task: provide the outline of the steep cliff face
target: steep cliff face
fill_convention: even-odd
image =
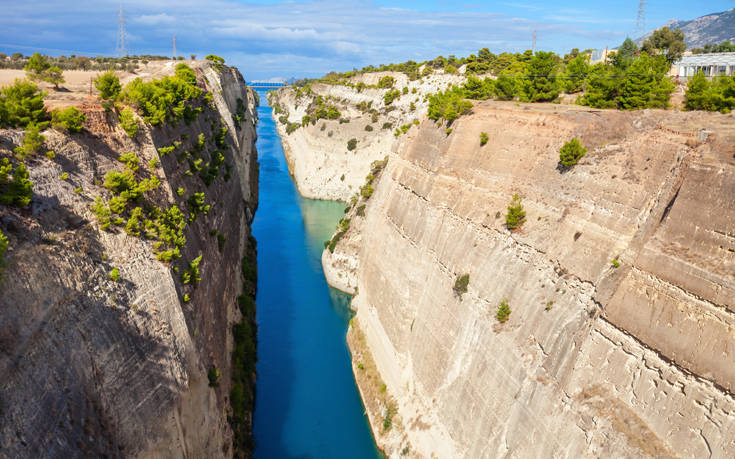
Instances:
[[[255,150],[255,99],[237,70],[225,67],[217,71],[204,62],[194,65],[200,85],[212,93],[213,100],[192,123],[172,122],[155,129],[145,124],[133,140],[124,133],[115,115],[90,102],[80,108],[88,115],[83,133],[66,135],[47,129],[45,147],[55,152],[55,160],[37,158],[28,162],[34,194],[28,211],[0,207],[0,226],[11,242],[0,288],[0,457],[216,457],[232,455],[232,433],[228,421],[233,346],[232,325],[241,319],[236,297],[244,291],[240,264],[248,249],[249,225],[257,204],[257,156]],[[126,234],[122,227],[113,225],[111,231],[102,231],[91,208],[96,198],[110,199],[110,193],[101,186],[107,171],[124,169],[118,155],[133,152],[141,159],[137,177],[158,178],[162,185],[151,192],[147,204],[166,209],[176,204],[188,217],[187,201],[194,193],[203,192],[210,210],[187,222],[182,257],[166,263],[155,258],[152,241]],[[196,142],[200,133],[207,139],[203,152],[223,151],[224,161],[213,181],[208,186],[180,155]],[[9,154],[22,135],[16,131],[0,131],[0,155]],[[199,281],[183,282],[182,274],[200,254]],[[221,145],[210,144],[222,124],[229,127]],[[208,371],[216,368],[220,373],[217,387],[209,387]],[[173,146],[174,142],[182,143],[172,154],[159,155],[158,148]],[[110,279],[113,268],[119,270],[119,280]]]
[[[435,73],[418,80],[411,81],[405,74],[397,72],[379,72],[360,75],[351,78],[346,82],[351,86],[319,83],[312,84],[307,88],[283,88],[271,94],[271,104],[276,107],[277,128],[282,140],[289,167],[300,194],[308,198],[346,201],[359,192],[372,163],[383,158],[396,148],[397,137],[394,132],[403,126],[415,129],[414,121],[425,115],[428,107],[427,96],[450,85],[465,81],[462,75]],[[321,119],[301,125],[306,114],[313,114],[320,100],[324,106],[334,106],[341,115],[335,119]],[[379,80],[389,76],[395,80],[391,88],[377,88]],[[398,91],[398,96],[387,104],[384,96],[391,91]],[[289,123],[302,126],[291,132],[286,131]],[[357,142],[353,150],[348,150],[348,142],[354,138]],[[364,89],[357,88],[358,84],[366,85]]]
[[[392,156],[363,212],[344,237],[350,254],[359,245],[352,274],[358,292],[352,303],[358,314],[348,337],[355,359],[371,360],[398,407],[391,430],[384,429],[387,404],[357,376],[379,444],[393,457],[408,452],[420,457],[583,457],[731,457],[735,452],[735,355],[733,348],[735,281],[735,130],[732,115],[654,111],[632,112],[603,111],[572,107],[487,102],[475,107],[474,113],[455,122],[451,133],[427,120],[406,139],[405,147]],[[558,168],[560,146],[577,136],[590,151],[571,171]],[[512,194],[519,193],[528,217],[516,233],[506,230],[504,216]],[[495,313],[504,299],[512,311],[507,322],[499,323]],[[454,291],[455,281],[465,273],[471,276],[466,294]],[[480,146],[480,132],[489,134],[488,145]]]

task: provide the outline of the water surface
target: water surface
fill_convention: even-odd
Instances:
[[[260,183],[259,206],[253,225],[253,232],[258,242],[258,290],[257,297],[258,355],[254,430],[256,458],[379,458],[353,377],[345,336],[350,317],[349,296],[327,287],[320,262],[324,241],[330,237],[338,221],[343,216],[344,205],[336,202],[310,200],[300,197],[289,175],[282,148],[264,92],[259,92],[262,105],[258,110],[259,118],[257,147],[260,161]]]

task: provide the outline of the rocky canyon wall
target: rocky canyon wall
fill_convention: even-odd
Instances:
[[[359,140],[356,154],[346,153],[341,145],[357,131],[341,134],[336,120],[323,131],[317,125],[282,136],[299,189],[321,198],[337,198],[357,194],[333,245],[324,251],[323,263],[329,284],[351,293],[357,314],[348,335],[358,383],[379,445],[392,457],[731,457],[735,452],[734,346],[735,250],[735,125],[732,115],[654,111],[622,112],[564,105],[482,102],[448,129],[416,114],[422,123],[393,138],[388,149],[359,160],[360,146],[378,140]],[[584,159],[569,171],[559,166],[559,148],[576,136],[589,149]],[[520,230],[512,232],[505,227],[506,207],[517,192],[528,216]],[[386,152],[390,158],[386,170],[372,175],[373,194],[354,193],[371,167]],[[353,173],[357,169],[347,191],[327,192],[336,177]],[[499,323],[495,313],[504,299],[512,311],[507,322]],[[341,101],[357,91],[339,86],[328,89]],[[354,113],[349,125],[370,124],[370,114]],[[470,274],[467,293],[454,290],[458,277]],[[294,99],[283,105],[289,114],[298,111]],[[291,96],[289,90],[279,90],[279,101]],[[480,145],[481,132],[488,133],[488,144]]]
[[[207,62],[193,63],[199,85],[213,96],[193,122],[168,122],[157,128],[141,123],[140,132],[131,140],[122,129],[116,115],[91,100],[79,106],[87,116],[84,130],[77,135],[45,130],[46,148],[55,152],[54,160],[39,157],[28,162],[34,192],[30,207],[22,210],[0,207],[0,227],[10,243],[0,289],[0,457],[231,457],[233,433],[229,425],[233,340],[232,325],[242,319],[237,298],[243,291],[241,264],[249,249],[250,224],[257,205],[257,156],[255,146],[256,100],[236,68],[212,68]],[[188,217],[180,259],[167,262],[156,260],[154,241],[126,233],[125,228],[113,224],[110,231],[102,230],[91,208],[98,197],[108,201],[110,194],[102,185],[107,172],[125,168],[117,157],[132,151],[141,161],[136,177],[157,178],[162,185],[151,191],[148,204],[168,209],[175,205]],[[184,151],[193,151],[201,133],[206,140],[201,155],[221,151],[225,159],[208,185],[185,158]],[[12,148],[20,143],[21,131],[0,130],[0,155],[12,155]],[[192,219],[189,205],[192,194],[202,192],[209,210]],[[184,273],[199,255],[199,281],[184,282]],[[228,128],[222,144],[214,145],[222,125]],[[177,143],[181,143],[168,154],[158,152]],[[119,280],[111,277],[113,268],[119,271]],[[174,74],[172,63],[162,73]]]
[[[391,457],[410,450],[417,456],[462,457],[730,457],[735,453],[734,342],[735,254],[735,125],[731,115],[654,111],[632,112],[603,111],[574,107],[487,102],[453,124],[451,134],[428,120],[390,162],[364,212],[356,274],[356,332],[364,336],[364,345],[398,407],[396,428],[383,432],[384,408],[370,414],[380,443]],[[560,146],[576,136],[590,151],[571,171],[558,167]],[[521,229],[512,233],[505,228],[506,208],[514,192],[522,197],[527,217]],[[499,323],[495,313],[504,299],[512,311],[507,322]],[[468,293],[460,294],[453,288],[458,277],[470,274]],[[487,132],[490,142],[481,147],[480,132]]]

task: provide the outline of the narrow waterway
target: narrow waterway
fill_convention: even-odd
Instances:
[[[330,238],[333,230],[343,214],[344,204],[304,199],[298,193],[290,177],[280,141],[264,92],[259,91],[260,101],[257,149],[260,163],[260,183],[259,206],[253,225],[253,232],[258,242],[258,290],[257,297],[258,355],[254,430],[256,458],[379,458],[354,380],[345,335],[351,315],[348,296],[328,287],[325,281],[320,261],[324,241]]]

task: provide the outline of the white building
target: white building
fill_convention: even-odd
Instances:
[[[730,76],[735,74],[735,52],[723,53],[691,54],[682,56],[682,59],[673,65],[671,73],[678,77],[688,78],[694,76],[697,72],[702,71],[706,77],[723,76]]]

